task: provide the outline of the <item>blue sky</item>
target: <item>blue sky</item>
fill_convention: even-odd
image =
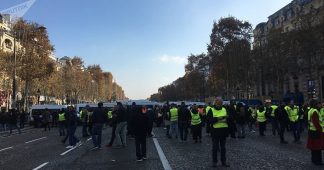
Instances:
[[[223,17],[234,16],[241,20],[249,21],[254,26],[261,22],[267,21],[267,17],[292,1],[290,0],[37,0],[24,16],[25,19],[37,22],[47,27],[51,41],[56,49],[55,53],[57,57],[70,56],[81,56],[87,65],[94,64],[100,64],[103,70],[112,72],[116,80],[123,88],[127,96],[132,99],[145,99],[151,94],[157,92],[158,88],[171,82],[184,75],[184,66],[187,58],[191,53],[195,54],[206,53],[206,47],[209,42],[209,36],[211,32],[213,22]],[[25,0],[1,0],[0,11],[26,1]]]

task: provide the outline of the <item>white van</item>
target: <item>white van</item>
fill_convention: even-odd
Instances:
[[[67,105],[33,105],[30,110],[29,117],[30,123],[34,125],[35,127],[39,127],[41,126],[42,114],[45,110],[46,109],[48,109],[50,113],[58,112],[62,110],[63,108],[66,109],[67,107]]]

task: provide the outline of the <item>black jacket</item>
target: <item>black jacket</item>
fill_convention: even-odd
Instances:
[[[127,121],[127,113],[125,109],[121,108],[119,108],[116,112],[116,121],[117,125],[118,123]]]
[[[279,106],[275,111],[275,117],[278,122],[282,125],[288,125],[289,121],[290,122],[287,111],[284,108],[284,106]]]
[[[92,123],[95,124],[103,124],[107,122],[109,120],[107,120],[108,118],[104,108],[98,108],[94,110],[92,117]]]
[[[134,118],[134,130],[135,136],[145,136],[147,135],[149,122],[148,118],[147,113],[144,114],[140,112],[137,112],[136,116]]]
[[[191,119],[191,114],[189,110],[186,106],[181,106],[178,112],[178,122],[181,123],[179,122],[184,123],[189,123]]]

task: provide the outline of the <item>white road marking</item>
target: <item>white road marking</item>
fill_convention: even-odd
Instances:
[[[82,144],[78,145],[80,146],[76,146],[66,151],[59,155],[63,156],[70,152],[78,147],[82,146]]]
[[[88,140],[87,138],[87,142],[91,140],[93,138],[89,138]]]
[[[26,144],[31,143],[37,141],[47,138],[48,137],[43,137],[41,138],[36,139],[26,142],[24,143]]]
[[[0,152],[11,149],[13,149],[13,147],[6,147],[8,148],[1,149]]]
[[[38,170],[42,168],[48,164],[50,162],[46,162],[37,167],[32,170]]]
[[[163,166],[164,170],[172,170],[172,169],[162,149],[159,144],[158,140],[155,138],[153,138],[154,143],[156,148],[161,161]]]

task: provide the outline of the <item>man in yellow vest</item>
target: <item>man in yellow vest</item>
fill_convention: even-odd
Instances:
[[[259,105],[256,113],[256,117],[259,127],[259,135],[261,136],[265,136],[264,132],[266,128],[266,123],[267,119],[266,116],[266,112],[265,108],[262,104],[260,105]]]
[[[170,114],[170,123],[171,121],[170,127],[169,138],[172,138],[172,135],[175,134],[175,137],[178,138],[178,109],[176,105],[177,104],[173,104],[171,105]]]
[[[285,108],[288,114],[290,122],[290,126],[293,133],[294,138],[294,142],[296,143],[300,143],[300,138],[299,121],[299,109],[298,107],[294,105],[294,101],[292,99],[287,106]]]
[[[226,110],[223,106],[223,101],[221,97],[217,97],[215,101],[215,106],[211,108],[207,114],[207,118],[208,122],[211,126],[212,145],[212,149],[213,167],[217,167],[217,152],[220,151],[221,155],[221,160],[222,166],[226,167],[230,167],[229,166],[226,162],[226,149],[225,144],[226,146],[226,137],[227,139],[229,133],[228,124],[228,115]]]
[[[80,111],[80,115],[82,122],[82,135],[83,137],[87,137],[91,135],[89,135],[87,129],[88,127],[88,117],[89,107],[87,104],[85,108],[84,108]]]
[[[59,132],[60,136],[65,136],[66,118],[65,120],[65,110],[63,109],[59,112],[58,117]]]
[[[199,143],[201,143],[202,133],[202,128],[201,124],[202,122],[201,117],[201,113],[199,113],[199,112],[196,105],[193,105],[191,111],[191,127],[193,139],[195,142],[196,144],[199,140]],[[198,107],[201,108],[203,107]]]
[[[272,105],[272,101],[269,99],[265,101],[266,110],[266,114],[269,119],[270,117],[270,120],[272,128],[272,132],[273,136],[276,136],[277,132],[279,132],[278,125],[278,123],[275,117],[275,110],[279,107],[275,105]]]

